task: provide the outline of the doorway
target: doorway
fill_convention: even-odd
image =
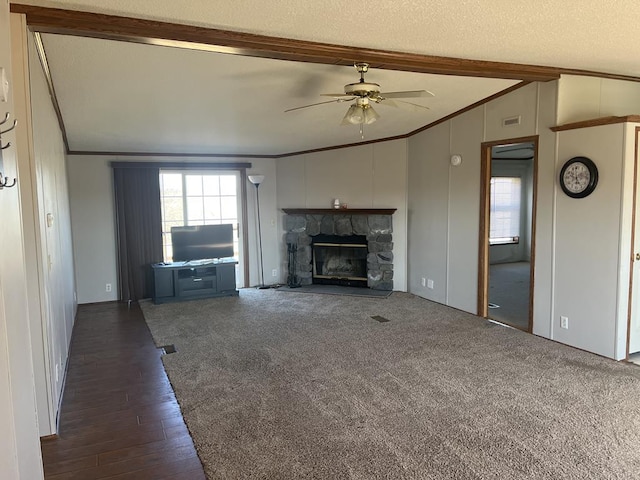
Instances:
[[[631,269],[627,339],[627,359],[634,363],[640,364],[640,223],[638,213],[638,208],[640,208],[640,190],[638,187],[638,163],[640,160],[640,127],[636,127],[634,170],[634,196],[632,230],[632,248]]]
[[[537,174],[537,136],[482,144],[482,171],[481,200],[478,314],[482,316],[528,332],[532,332],[535,243],[535,222]]]

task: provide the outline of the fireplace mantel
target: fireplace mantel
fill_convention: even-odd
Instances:
[[[369,209],[349,208],[345,209],[341,208],[337,209],[331,208],[322,209],[306,208],[283,208],[282,211],[287,214],[292,215],[391,215],[396,212],[397,209],[393,208],[383,209],[377,209],[373,208]]]

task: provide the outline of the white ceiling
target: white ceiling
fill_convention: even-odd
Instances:
[[[343,84],[358,81],[359,75],[353,67],[310,64],[179,49],[96,39],[44,34],[43,39],[71,151],[251,154],[272,155],[361,141],[358,126],[340,126],[349,104],[335,103],[284,113],[285,109],[328,100],[321,93],[342,93]],[[375,123],[364,128],[365,140],[405,134],[508,87],[516,81],[430,75],[373,69],[367,75],[367,80],[378,83],[388,91],[428,89],[437,97],[410,99],[429,108],[408,110],[381,105],[374,108],[382,117]]]
[[[92,39],[46,34],[43,38],[68,135],[70,150],[112,151],[277,154],[360,141],[357,127],[340,127],[347,104],[332,104],[284,114],[284,109],[320,101],[319,93],[340,91],[344,84],[358,80],[353,68],[289,62]],[[177,2],[173,0],[77,0],[38,1],[26,0],[22,3],[144,18],[327,43],[433,55],[561,67],[640,77],[640,44],[635,37],[640,23],[640,2],[629,0],[564,0],[428,1],[371,0],[358,12],[359,5],[338,0],[281,0],[267,3],[255,0],[193,0]],[[439,76],[402,72],[372,70],[366,80],[380,83],[384,90],[426,89],[436,93],[436,98],[416,100],[432,109],[423,113],[375,106],[382,118],[365,131],[366,140],[407,133],[509,86],[513,81]]]

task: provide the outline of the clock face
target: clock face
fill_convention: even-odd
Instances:
[[[598,176],[597,168],[591,160],[585,157],[574,157],[565,163],[560,173],[560,181],[562,189],[568,196],[575,198],[583,198],[593,192],[597,184]]]
[[[590,182],[591,175],[586,165],[581,162],[576,162],[569,166],[565,171],[563,177],[563,182],[567,189],[568,189],[572,192],[577,193],[583,192],[588,186]]]

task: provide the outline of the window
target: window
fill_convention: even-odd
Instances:
[[[171,226],[217,224],[230,223],[234,225],[234,256],[239,259],[239,237],[238,230],[239,224],[237,187],[238,183],[238,175],[234,173],[186,173],[171,171],[160,171],[160,180],[163,248],[165,262],[172,262]]]
[[[520,233],[521,177],[492,177],[490,184],[490,225],[489,244],[491,245],[519,243]]]

